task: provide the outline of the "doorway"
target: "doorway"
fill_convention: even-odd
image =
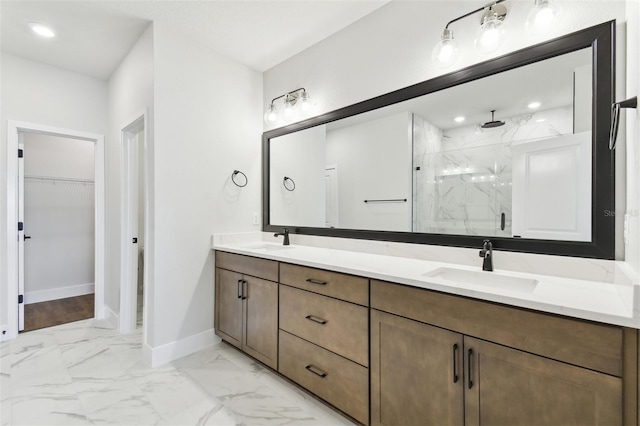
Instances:
[[[94,144],[94,171],[95,175],[94,188],[94,281],[94,318],[104,319],[105,243],[105,157],[104,136],[85,132],[32,123],[7,120],[7,152],[9,153],[7,163],[7,236],[16,235],[17,230],[17,238],[7,238],[7,275],[8,279],[7,296],[3,303],[7,313],[7,324],[3,329],[2,340],[15,338],[24,320],[24,275],[21,270],[24,263],[24,239],[25,235],[24,220],[19,220],[20,209],[19,196],[20,189],[19,180],[19,145],[24,134],[31,133],[68,138]]]
[[[32,132],[19,132],[19,171],[18,175],[19,199],[19,223],[23,224],[23,237],[20,242],[20,285],[24,309],[20,322],[19,331],[29,331],[94,317],[95,305],[95,222],[95,191],[94,142]]]
[[[142,113],[121,130],[123,174],[122,185],[123,203],[122,201],[121,268],[120,316],[120,333],[127,333],[133,331],[142,326],[144,320],[145,270],[146,186],[145,172],[146,134],[146,113]]]

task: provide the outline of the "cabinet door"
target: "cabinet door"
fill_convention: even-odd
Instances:
[[[244,275],[245,282],[244,297],[244,313],[245,317],[243,342],[243,350],[250,355],[272,368],[277,369],[278,325],[278,283]]]
[[[605,425],[622,424],[622,379],[495,344],[465,336],[465,425],[589,425]]]
[[[463,425],[463,403],[462,335],[411,320],[371,309],[371,425],[414,425],[418,426],[433,425]]]
[[[242,344],[243,318],[243,301],[241,297],[242,275],[237,273],[222,269],[216,268],[215,303],[215,325],[216,333],[226,341],[240,348]]]

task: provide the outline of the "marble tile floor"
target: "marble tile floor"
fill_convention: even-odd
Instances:
[[[141,328],[132,334],[120,335],[116,331],[94,326],[94,319],[90,319],[20,334],[16,339],[0,343],[0,425],[78,425],[95,424],[152,425],[353,425],[350,421],[227,344],[220,343],[167,365],[152,369],[144,366],[141,360]]]

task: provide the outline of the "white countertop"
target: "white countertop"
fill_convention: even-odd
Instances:
[[[284,246],[259,240],[248,242],[220,242],[213,238],[212,249],[345,273],[468,297],[577,318],[640,329],[640,284],[630,284],[628,279],[614,279],[610,282],[598,282],[501,270],[486,272],[481,270],[482,259],[478,259],[478,267],[384,255],[298,245]],[[471,275],[469,281],[455,276]],[[448,271],[451,276],[442,278]]]

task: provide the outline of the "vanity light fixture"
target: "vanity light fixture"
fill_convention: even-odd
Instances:
[[[502,22],[505,18],[507,14],[507,8],[503,5],[499,4],[506,0],[497,0],[450,21],[446,25],[440,40],[433,49],[432,54],[432,60],[441,67],[444,68],[453,64],[457,58],[458,50],[458,45],[454,38],[453,32],[449,27],[452,23],[484,10],[475,43],[477,48],[484,53],[488,53],[497,49],[501,44],[504,39],[504,31],[502,27]]]
[[[557,21],[562,12],[562,9],[556,0],[535,0],[535,5],[529,13],[527,18],[526,25],[527,32],[534,36],[541,35],[550,30],[555,22]]]
[[[29,26],[32,30],[34,32],[40,36],[46,38],[52,38],[56,35],[54,31],[50,28],[44,25],[38,23],[32,22],[27,24],[29,25]]]
[[[279,96],[273,99],[272,100],[264,115],[264,121],[267,123],[271,123],[275,122],[280,118],[276,105],[276,101],[280,99],[284,99],[283,115],[289,119],[294,118],[299,112],[299,111],[307,113],[311,108],[310,97],[305,88],[300,88]]]

